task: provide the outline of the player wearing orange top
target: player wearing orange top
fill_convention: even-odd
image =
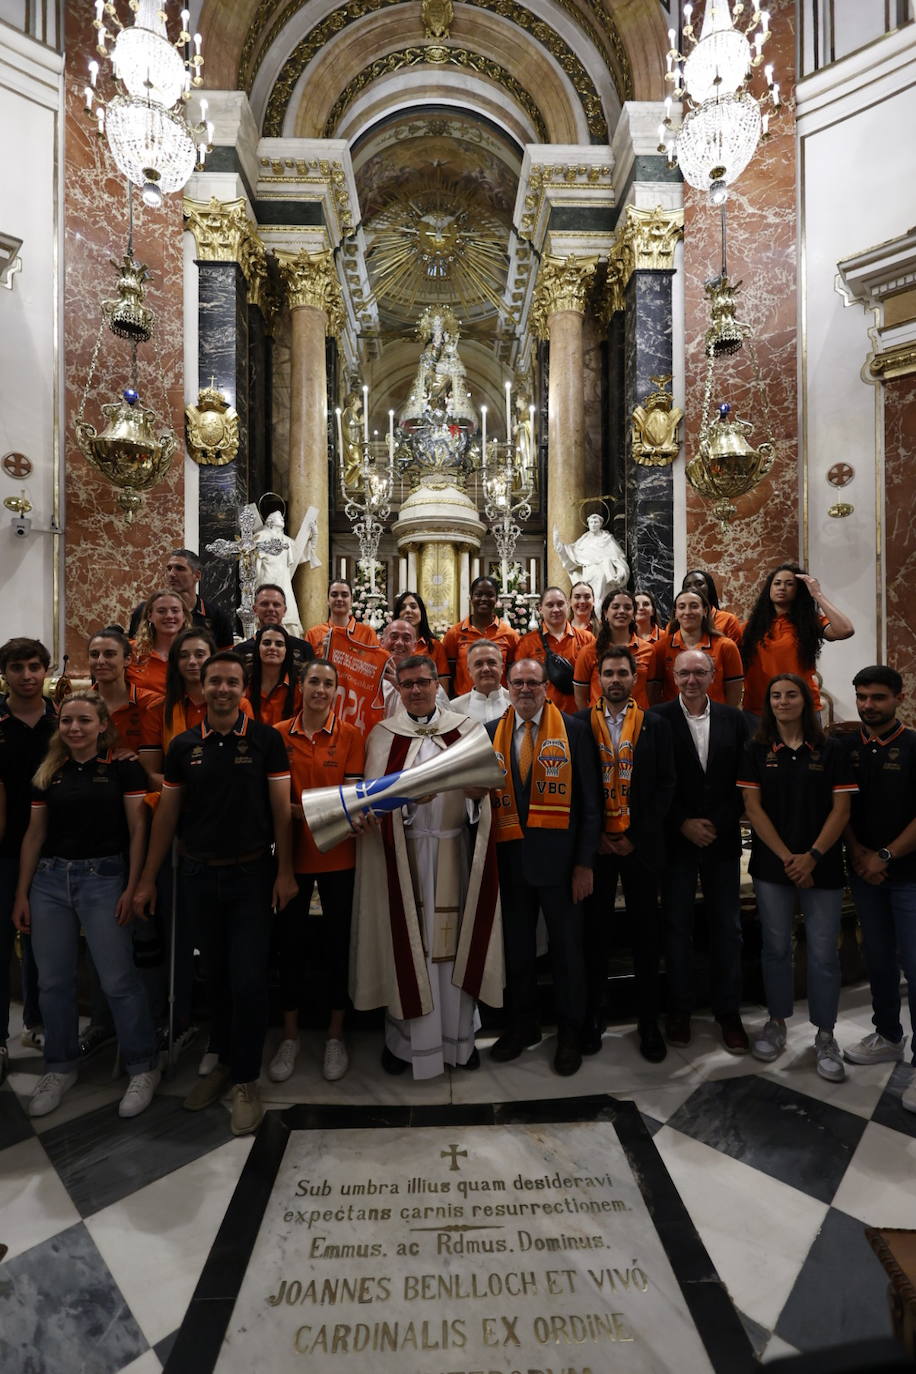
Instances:
[[[164,694],[168,653],[172,643],[180,631],[191,627],[191,616],[178,593],[170,590],[158,590],[151,595],[144,606],[134,645],[134,655],[127,669],[127,679],[135,685],[160,695]]]
[[[392,614],[392,620],[402,619],[413,626],[416,634],[415,648],[411,652],[429,656],[434,661],[441,685],[447,690],[450,675],[447,658],[443,642],[433,635],[424,601],[417,592],[405,591],[399,594],[395,601]]]
[[[697,590],[704,594],[711,608],[711,620],[714,628],[734,641],[740,649],[743,629],[741,620],[732,613],[720,607],[716,584],[711,573],[701,569],[696,569],[686,573],[682,585],[682,590]]]
[[[638,590],[634,593],[636,612],[636,633],[643,639],[652,644],[656,643],[662,632],[657,601],[653,593],[645,590]]]
[[[595,611],[594,594],[590,583],[580,581],[572,585],[569,596],[572,623],[575,627],[587,630],[595,636],[599,628]]]
[[[301,799],[304,790],[357,781],[364,775],[365,742],[356,727],[340,721],[333,712],[337,683],[336,669],[327,659],[314,659],[304,666],[301,683],[302,709],[297,716],[278,725],[290,763],[293,823],[293,862],[300,893],[280,917],[280,955],[283,1038],[267,1072],[278,1083],[290,1078],[300,1046],[298,1021],[303,971],[307,953],[304,937],[313,889],[317,881],[321,905],[331,1014],[324,1053],[323,1076],[331,1082],[340,1078],[347,1072],[349,1060],[343,1037],[347,992],[350,929],[356,856],[354,839],[344,841],[326,853],[319,851],[303,818]]]
[[[786,563],[769,574],[758,596],[745,627],[741,648],[746,674],[744,709],[755,715],[761,715],[768,681],[786,671],[802,677],[811,689],[816,712],[821,704],[814,673],[822,642],[848,639],[855,633],[851,620],[826,598],[817,579],[805,573],[795,564]]]
[[[548,682],[547,696],[561,711],[572,713],[577,709],[576,700],[572,687],[576,662],[580,654],[596,641],[590,631],[573,626],[569,620],[569,603],[562,589],[551,585],[542,594],[539,607],[543,628],[530,632],[522,637],[516,648],[516,658],[533,659],[546,665],[547,651],[565,660],[569,666],[568,683],[553,680],[547,665]],[[555,675],[560,665],[554,665]]]
[[[95,690],[105,703],[116,738],[116,749],[136,755],[150,777],[161,772],[163,752],[161,701],[156,695],[129,682],[126,675],[131,655],[129,639],[117,627],[109,627],[92,636],[88,648],[90,671]]]
[[[338,578],[331,581],[328,590],[328,620],[310,628],[305,636],[317,656],[325,656],[330,643],[331,630],[335,627],[347,630],[348,635],[356,641],[371,645],[378,645],[378,636],[371,625],[356,621],[352,613],[353,590],[347,580]]]
[[[649,704],[646,689],[647,679],[652,660],[652,645],[636,634],[635,599],[631,592],[612,590],[604,596],[601,608],[601,623],[596,641],[581,651],[576,662],[574,684],[576,707],[581,711],[601,700],[602,690],[597,666],[603,653],[613,645],[631,649],[636,665],[636,678],[632,694],[638,706],[645,710]]]
[[[447,631],[443,641],[452,677],[452,695],[463,695],[471,690],[473,682],[467,669],[466,658],[468,647],[479,639],[486,638],[497,644],[503,657],[504,668],[502,682],[506,682],[506,670],[514,659],[519,635],[507,622],[495,613],[500,592],[494,580],[486,575],[474,579],[470,588],[470,616],[454,625]]]
[[[282,625],[263,625],[256,634],[249,680],[245,695],[251,705],[254,718],[275,726],[282,720],[288,720],[297,713],[301,701],[291,637]]]
[[[706,691],[710,699],[734,707],[740,706],[743,683],[743,672],[740,653],[732,640],[712,627],[709,603],[702,592],[695,590],[680,592],[675,603],[675,614],[668,628],[655,645],[648,686],[650,704],[674,699],[679,691],[674,679],[674,661],[685,649],[698,649],[708,655],[714,665],[714,676]]]

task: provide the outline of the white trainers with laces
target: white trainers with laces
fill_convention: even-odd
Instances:
[[[59,1106],[63,1096],[77,1081],[76,1070],[67,1073],[53,1072],[45,1073],[38,1081],[29,1102],[28,1113],[30,1117],[40,1117],[51,1113]]]
[[[818,1075],[828,1081],[835,1082],[843,1082],[846,1076],[842,1054],[831,1030],[819,1029],[815,1040],[816,1070]]]
[[[300,1048],[300,1041],[297,1037],[293,1039],[285,1039],[281,1041],[277,1051],[268,1068],[268,1077],[274,1082],[285,1082],[292,1074]]]
[[[322,1072],[325,1081],[337,1081],[345,1075],[349,1067],[349,1056],[345,1043],[339,1039],[329,1038],[325,1044],[324,1056]]]
[[[215,1068],[219,1062],[219,1054],[212,1052],[208,1049],[203,1055],[198,1066],[198,1076],[203,1077],[208,1077]]]
[[[126,1090],[119,1105],[118,1113],[121,1118],[131,1118],[137,1116],[149,1106],[161,1078],[160,1069],[139,1072],[131,1076]]]
[[[909,1083],[903,1092],[901,1098],[901,1105],[905,1110],[916,1113],[916,1069],[914,1069],[911,1075]]]
[[[758,1036],[753,1039],[751,1049],[753,1057],[763,1062],[772,1062],[784,1051],[786,1044],[786,1027],[773,1019],[768,1019]]]
[[[879,1032],[875,1031],[844,1050],[844,1056],[847,1061],[856,1064],[866,1064],[884,1062],[899,1062],[904,1058],[905,1038],[895,1043],[882,1036]]]

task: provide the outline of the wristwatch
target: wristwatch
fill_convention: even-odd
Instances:
[[[890,849],[884,847],[876,850],[878,858],[884,863],[888,863],[893,860],[894,856]]]
[[[817,863],[823,858],[823,853],[813,846],[809,848],[808,853]]]

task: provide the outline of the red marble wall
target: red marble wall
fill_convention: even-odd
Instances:
[[[88,59],[95,53],[92,5],[66,5],[67,42],[64,198],[65,521],[65,579],[66,644],[73,672],[86,668],[86,638],[98,626],[112,622],[126,625],[132,606],[159,583],[168,549],[184,543],[182,289],[182,204],[180,194],[169,195],[160,211],[149,210],[134,196],[134,252],[151,271],[145,299],[156,315],[156,333],[148,345],[140,346],[139,387],[141,399],[173,427],[180,443],[164,481],[146,496],[132,526],[127,524],[117,500],[117,490],[80,454],[72,429],[88,374],[100,320],[100,300],[114,295],[115,272],[109,262],[124,255],[128,229],[127,193],[104,139],[99,139],[83,114]],[[116,399],[129,381],[130,344],[112,335],[106,325],[85,418],[99,430],[105,427],[100,406]],[[110,63],[101,58],[100,86],[110,80]]]
[[[916,698],[916,626],[912,614],[913,588],[916,583],[916,528],[913,521],[914,486],[913,479],[913,458],[916,453],[916,374],[886,381],[884,393],[885,439],[885,528],[887,651],[887,662],[903,674],[907,705],[906,719],[911,722]]]
[[[711,503],[687,486],[687,567],[707,567],[715,573],[723,605],[746,616],[766,571],[799,553],[799,503],[796,347],[796,155],[792,106],[770,120],[771,136],[759,146],[750,165],[730,189],[728,204],[728,268],[730,280],[743,282],[737,317],[753,326],[753,336],[736,356],[716,363],[712,406],[727,400],[735,412],[755,425],[751,441],[774,440],[777,457],[768,477],[737,503],[738,517],[725,532],[711,513]],[[688,461],[696,452],[706,370],[703,336],[708,324],[708,306],[703,289],[705,280],[718,274],[721,258],[720,212],[708,204],[707,194],[685,186],[686,450]],[[795,6],[793,0],[769,0],[772,35],[766,47],[766,61],[773,63],[783,98],[795,89]],[[695,29],[699,33],[703,4],[695,5]],[[764,78],[758,72],[753,90]]]

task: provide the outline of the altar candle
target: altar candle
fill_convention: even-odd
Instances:
[[[487,436],[487,408],[484,404],[481,408],[482,430],[482,466],[485,472],[487,464],[487,454],[486,450]]]
[[[341,408],[337,407],[335,410],[338,445],[338,450],[342,460],[344,450],[341,415],[342,416]]]
[[[505,384],[506,400],[506,413],[507,435],[511,440],[512,429],[511,408],[511,383],[507,380]]]
[[[529,560],[529,592],[533,594],[537,591],[537,559],[533,558]]]
[[[368,404],[368,385],[364,385],[362,389],[363,393],[363,416],[364,442],[367,446],[369,442],[369,427]]]

